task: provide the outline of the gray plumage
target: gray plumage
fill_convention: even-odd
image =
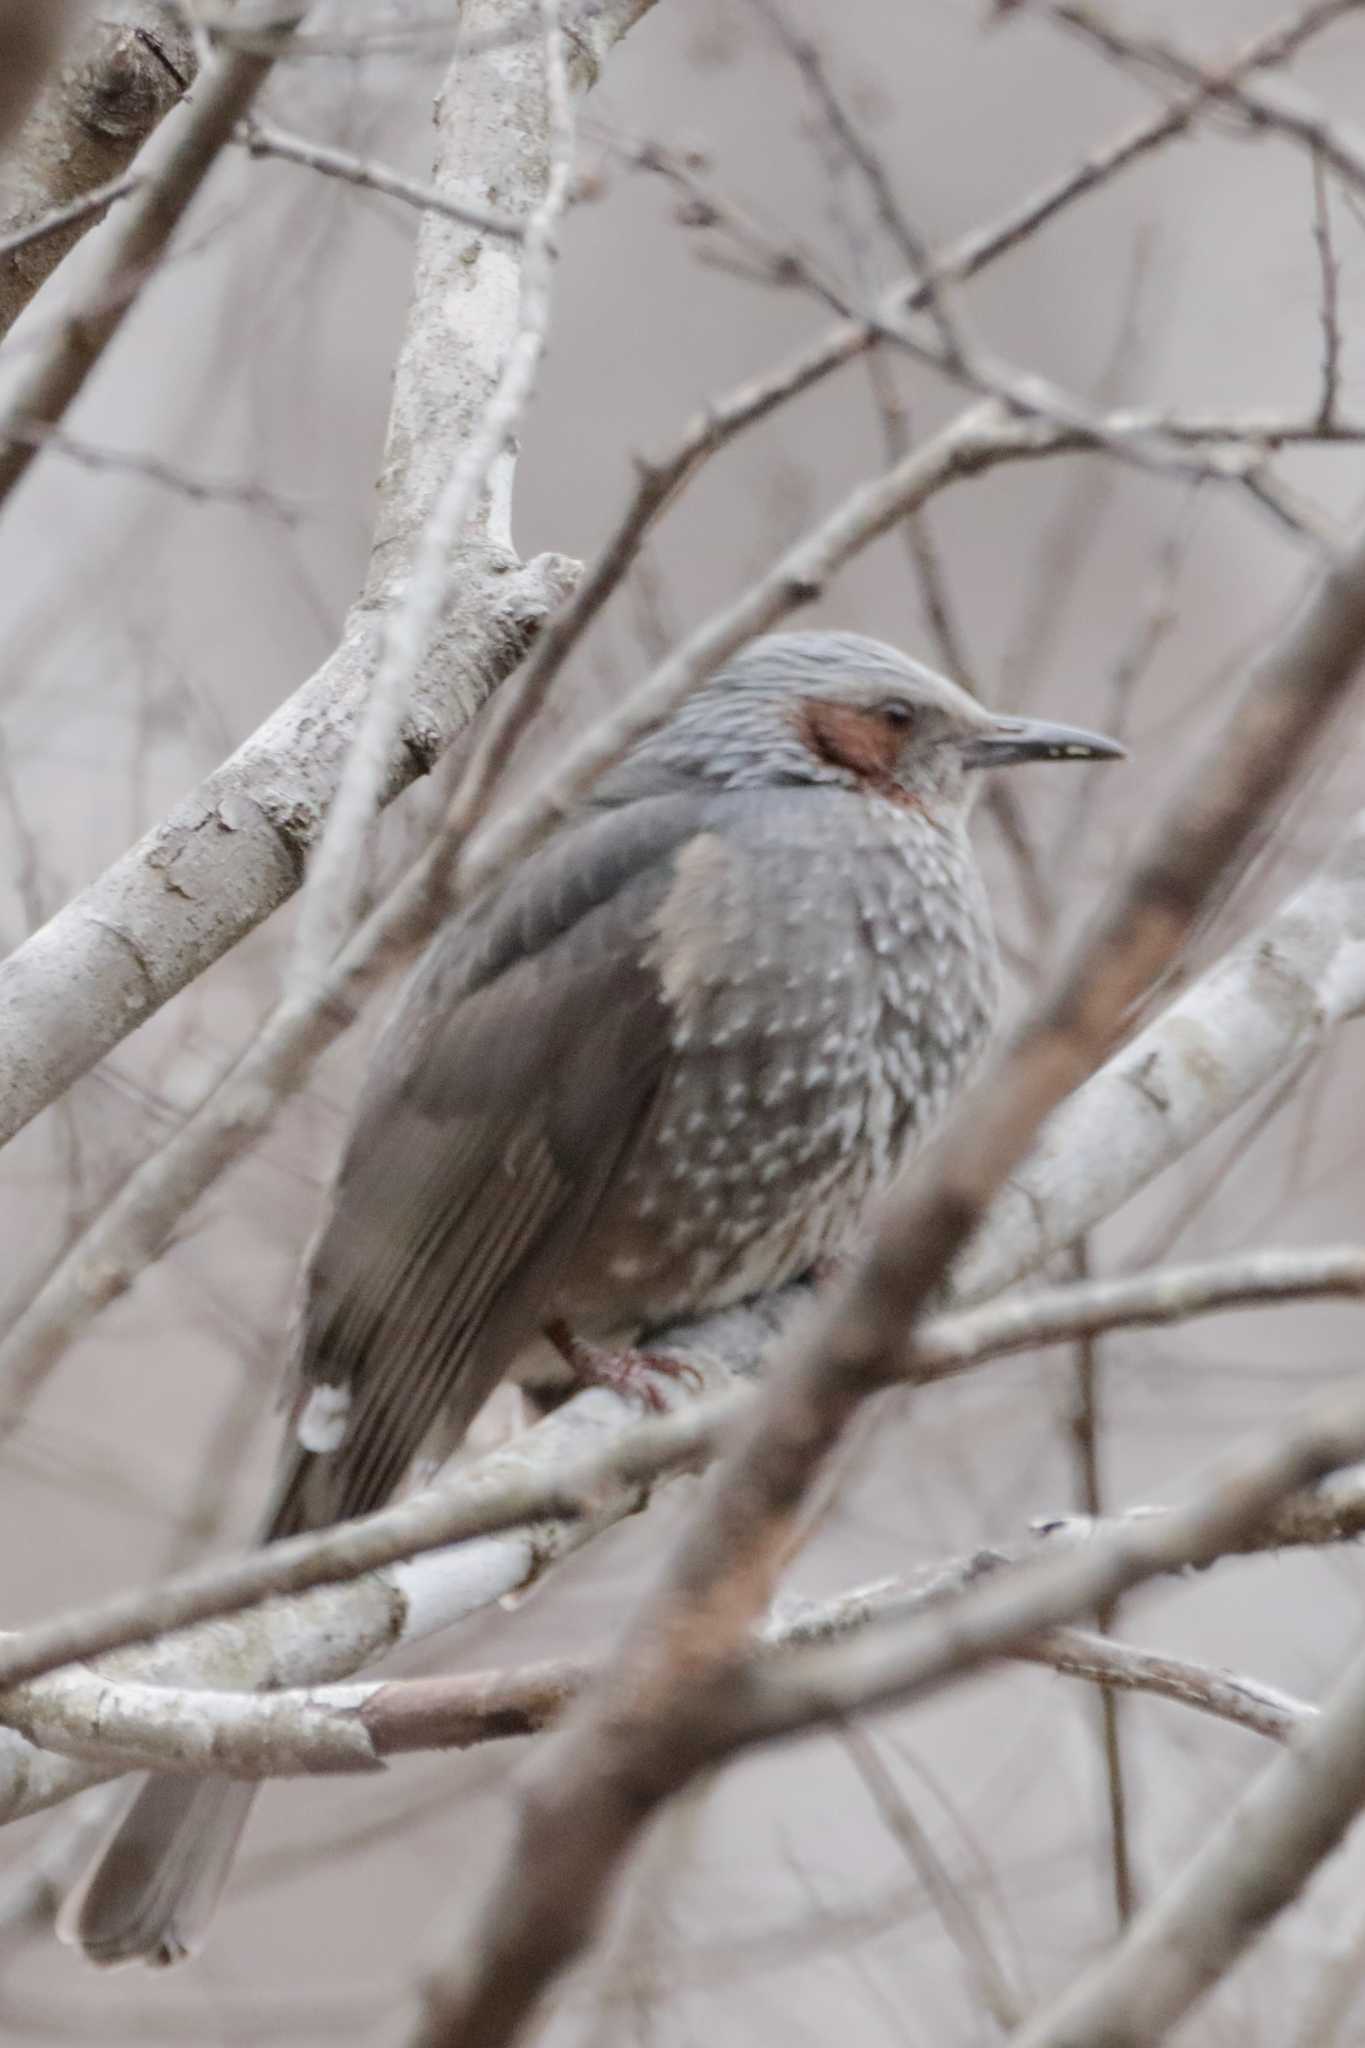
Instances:
[[[984,1044],[997,1003],[998,965],[991,919],[967,834],[973,767],[1031,758],[1091,758],[1121,750],[1089,733],[1001,718],[895,650],[854,634],[792,633],[756,642],[604,778],[548,843],[437,935],[380,1038],[309,1271],[297,1345],[297,1401],[265,1541],[374,1509],[391,1496],[424,1445],[456,1442],[518,1354],[554,1320],[585,1336],[627,1333],[735,1302],[797,1276],[845,1247],[864,1209],[938,1119]],[[171,1960],[191,1947],[211,1909],[247,1810],[250,1787],[151,1779],[69,1915],[68,1930],[97,1960]]]

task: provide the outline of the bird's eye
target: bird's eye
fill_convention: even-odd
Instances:
[[[899,732],[909,731],[914,722],[914,713],[911,707],[901,700],[889,700],[879,707],[879,715],[887,726]]]

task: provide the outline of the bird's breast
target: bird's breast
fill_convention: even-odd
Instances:
[[[582,1324],[649,1322],[730,1302],[780,1284],[844,1246],[867,1203],[941,1115],[988,1033],[996,1002],[998,963],[983,891],[966,840],[898,807],[860,800],[830,808],[835,831],[793,835],[784,817],[738,841],[722,834],[700,834],[682,851],[656,921],[652,950],[672,1029],[668,1069],[646,1121],[565,1284],[562,1312]]]

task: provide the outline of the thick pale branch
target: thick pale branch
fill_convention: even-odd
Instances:
[[[462,1748],[543,1731],[597,1676],[597,1665],[559,1658],[512,1670],[414,1679],[312,1686],[261,1693],[165,1685],[75,1667],[4,1694],[0,1708],[5,1724],[39,1747],[110,1770],[154,1769],[254,1779],[376,1770],[390,1757],[417,1751]],[[1082,1631],[1058,1628],[1018,1647],[1012,1655],[1074,1677],[1170,1700],[1281,1742],[1316,1719],[1315,1709],[1256,1681]],[[783,1656],[795,1644],[844,1640],[890,1614],[905,1616],[944,1598],[941,1584],[932,1580],[918,1589],[893,1582],[810,1603],[766,1626],[751,1653],[773,1662],[774,1682],[780,1684]]]

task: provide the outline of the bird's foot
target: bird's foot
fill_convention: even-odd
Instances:
[[[682,1383],[699,1392],[705,1381],[699,1369],[677,1358],[632,1347],[617,1348],[594,1344],[577,1336],[561,1321],[546,1326],[545,1335],[580,1383],[586,1386],[604,1386],[619,1394],[635,1398],[653,1413],[665,1413],[669,1405],[657,1383],[661,1379]]]

